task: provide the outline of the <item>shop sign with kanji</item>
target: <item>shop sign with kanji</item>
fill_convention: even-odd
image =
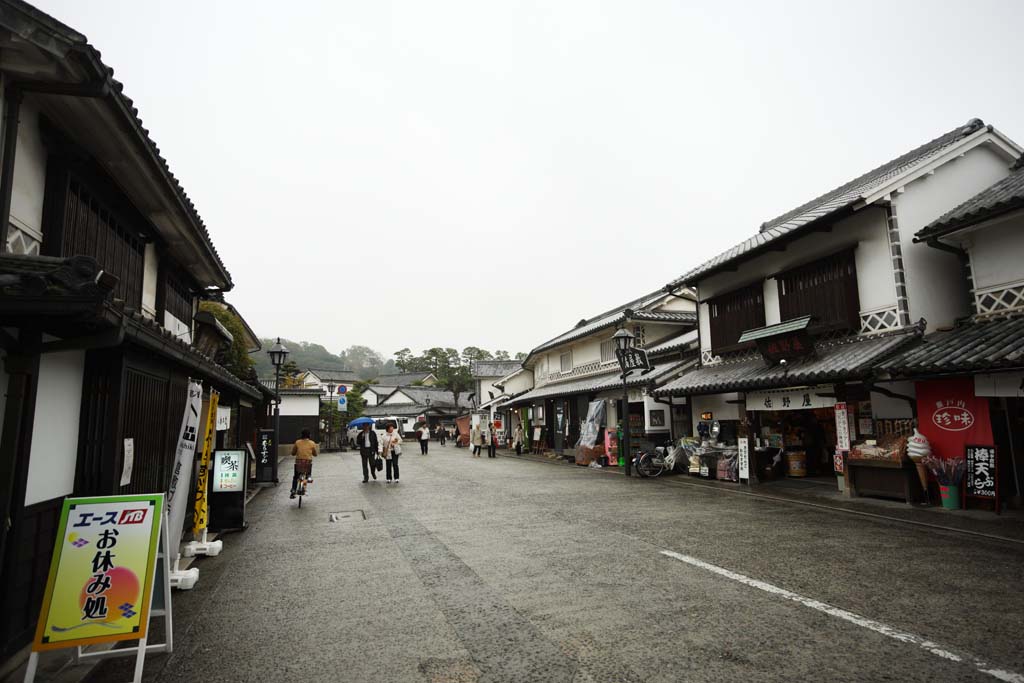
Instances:
[[[969,445],[965,447],[966,463],[966,470],[967,496],[993,499],[997,497],[997,452],[995,446]]]
[[[616,349],[616,355],[623,372],[628,372],[634,370],[650,370],[650,363],[646,351],[642,349],[634,348]]]
[[[933,423],[938,427],[946,431],[965,431],[974,425],[975,417],[964,401],[955,398],[936,402],[932,418]]]
[[[212,486],[212,492],[240,492],[244,489],[245,450],[219,450],[214,452],[214,470]]]
[[[813,340],[805,330],[800,330],[787,333],[763,338],[755,340],[762,356],[771,366],[782,360],[791,360],[813,355],[815,349]]]
[[[116,641],[140,639],[146,635],[163,506],[163,494],[86,498],[73,498],[64,500],[48,579],[33,647],[37,651]]]
[[[829,385],[808,387],[799,387],[790,389],[748,392],[746,398],[746,404],[747,410],[756,411],[773,411],[802,410],[822,408],[829,408],[835,405],[834,388]]]

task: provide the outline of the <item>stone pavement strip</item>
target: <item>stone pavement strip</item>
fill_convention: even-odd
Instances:
[[[147,659],[146,681],[559,681],[587,683],[593,681],[998,680],[974,663],[1015,676],[1024,670],[1020,631],[1024,622],[1024,548],[996,542],[695,487],[681,487],[510,458],[470,459],[464,450],[431,445],[431,455],[403,454],[401,484],[361,483],[358,454],[324,454],[317,460],[312,491],[299,510],[284,486],[262,492],[249,508],[250,530],[226,536],[222,556],[202,559],[197,589],[175,595],[175,652]],[[808,605],[819,602],[941,647],[924,648]],[[130,680],[130,660],[105,662],[92,673],[91,681]],[[662,553],[667,550],[696,560],[687,564]],[[953,653],[959,661],[935,655],[933,649]],[[781,593],[750,586],[778,587]]]

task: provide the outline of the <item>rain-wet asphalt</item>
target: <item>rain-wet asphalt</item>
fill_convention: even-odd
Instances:
[[[1024,547],[696,487],[684,487],[505,457],[471,459],[465,450],[431,444],[430,455],[402,454],[400,484],[362,483],[358,453],[324,454],[317,461],[312,489],[300,510],[284,485],[262,491],[249,506],[249,530],[224,536],[224,553],[198,561],[202,577],[193,592],[175,593],[175,653],[147,658],[146,681],[422,681],[437,682],[510,681],[993,681],[1024,674]],[[894,631],[888,634],[732,577],[737,575],[853,614]],[[104,663],[89,680],[130,680],[130,660]],[[664,555],[665,549],[724,570],[723,574]]]

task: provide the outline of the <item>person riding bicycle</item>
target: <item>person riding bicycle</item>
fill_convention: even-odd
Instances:
[[[311,435],[310,430],[303,430],[301,434],[301,438],[295,441],[291,453],[295,460],[293,479],[291,487],[290,498],[295,499],[300,475],[304,472],[307,476],[307,483],[312,483],[312,462],[313,458],[319,455],[318,445],[310,439]]]

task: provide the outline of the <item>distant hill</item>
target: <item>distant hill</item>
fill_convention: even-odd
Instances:
[[[383,373],[396,372],[393,360],[382,361],[380,354],[364,347],[351,347],[340,354],[333,354],[320,344],[282,339],[282,343],[289,349],[288,360],[293,361],[300,369],[349,370],[357,372],[363,379],[369,379]],[[269,359],[267,352],[277,339],[262,339],[263,350],[252,355],[258,376],[267,377],[274,375],[274,369]]]

